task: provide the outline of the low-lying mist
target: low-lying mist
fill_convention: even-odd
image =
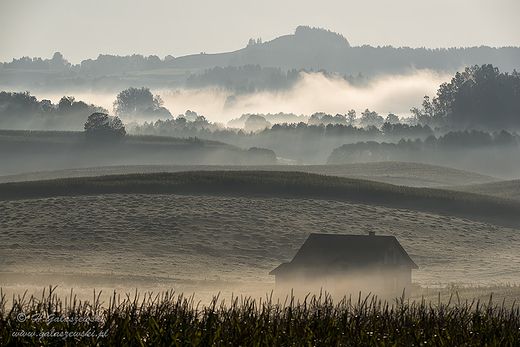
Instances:
[[[251,93],[238,93],[218,87],[201,89],[156,89],[151,92],[161,95],[165,106],[173,116],[184,114],[186,110],[191,110],[203,115],[210,121],[225,123],[246,113],[289,113],[310,115],[316,112],[325,112],[331,114],[344,114],[352,108],[359,114],[367,108],[383,115],[392,112],[401,117],[409,117],[411,107],[419,107],[424,95],[434,95],[439,85],[450,80],[451,75],[438,73],[430,70],[416,70],[404,75],[386,75],[371,79],[361,86],[352,85],[342,77],[326,75],[320,72],[301,72],[300,79],[292,89]],[[64,94],[89,103],[101,106],[112,112],[117,93],[105,93],[94,90],[86,91],[61,91],[40,89],[31,93],[39,99],[48,99],[56,104]],[[151,121],[157,119],[133,119],[138,122]]]
[[[360,113],[367,108],[385,115],[392,112],[400,116],[408,116],[411,107],[420,106],[424,95],[434,95],[439,85],[451,78],[447,75],[441,75],[428,70],[416,70],[408,75],[392,75],[384,76],[371,80],[365,86],[354,86],[341,77],[329,77],[317,72],[302,73],[300,81],[290,90],[276,93],[268,92],[240,95],[231,103],[227,103],[221,114],[221,119],[234,118],[245,113],[275,113],[279,112],[310,115],[316,112],[323,112],[331,114],[345,114],[348,110],[353,109]]]

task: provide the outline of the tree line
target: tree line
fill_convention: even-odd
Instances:
[[[72,64],[59,52],[55,52],[52,59],[43,59],[40,57],[32,57],[25,56],[18,59],[14,58],[11,62],[0,63],[0,68],[11,70],[14,69],[40,70],[46,70],[63,71],[73,75],[73,76],[82,75],[98,76],[120,74],[133,71],[143,71],[161,67],[162,60],[157,56],[153,55],[146,57],[142,55],[136,54],[129,56],[100,55],[95,59],[88,59],[84,60],[79,64]]]
[[[412,107],[411,111],[420,123],[438,127],[447,127],[459,129],[470,129],[481,128],[490,130],[513,129],[520,129],[520,74],[515,70],[511,73],[500,73],[499,69],[490,64],[479,65],[464,68],[464,72],[457,72],[450,82],[443,83],[439,88],[435,97],[430,100],[429,96],[424,97],[421,109]]]
[[[108,113],[108,111],[102,107],[76,100],[74,96],[63,96],[57,104],[53,104],[50,100],[44,99],[39,101],[36,97],[31,95],[30,92],[10,92],[0,91],[0,128],[9,129],[50,129],[54,130],[75,129],[80,129],[89,115],[97,112]]]
[[[231,129],[217,123],[211,123],[203,116],[191,110],[174,118],[164,106],[160,96],[152,94],[149,88],[129,88],[120,92],[113,104],[114,114],[122,119],[128,120],[127,129],[130,133],[200,138],[220,141],[247,148],[251,147],[270,148],[279,154],[292,158],[309,158],[313,163],[328,150],[327,157],[332,150],[346,143],[355,143],[361,141],[397,141],[402,138],[409,139],[425,139],[430,135],[446,133],[463,129],[479,129],[491,131],[513,130],[520,126],[520,76],[515,70],[512,74],[502,73],[490,64],[468,68],[455,75],[451,82],[442,84],[433,100],[425,97],[422,109],[412,109],[413,119],[403,119],[391,113],[384,117],[367,108],[358,119],[355,110],[350,110],[345,114],[332,115],[320,112],[311,115],[306,121],[290,122],[278,121],[273,124],[266,119],[266,115],[250,114],[244,119],[244,129]],[[64,96],[56,106],[48,100],[39,100],[27,93],[0,92],[0,128],[49,129],[82,129],[89,114],[109,112],[105,109],[79,101],[70,96]],[[140,124],[136,121],[144,118],[152,121]],[[251,72],[263,72],[256,67],[251,67]],[[297,119],[296,115],[288,115],[292,119]]]
[[[262,67],[258,65],[253,65],[217,67],[206,69],[202,73],[192,74],[186,79],[186,87],[191,89],[212,87],[216,88],[220,88],[231,91],[237,94],[253,93],[263,91],[269,91],[288,90],[301,80],[303,73],[309,73],[314,72],[319,73],[327,77],[342,78],[352,85],[359,86],[367,84],[369,79],[359,73],[357,76],[347,75],[340,76],[323,70],[292,69],[285,71],[279,68],[270,68]]]
[[[405,161],[424,162],[468,169],[481,169],[476,171],[493,173],[499,175],[507,174],[508,170],[514,172],[519,169],[520,147],[520,136],[516,133],[508,132],[504,130],[497,132],[487,132],[479,130],[451,131],[438,137],[431,135],[426,138],[407,139],[403,138],[396,142],[361,141],[354,143],[344,144],[333,150],[327,160],[327,164],[338,164],[358,162],[395,161]]]

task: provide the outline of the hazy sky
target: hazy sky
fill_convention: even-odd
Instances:
[[[343,34],[353,46],[366,44],[420,47],[514,46],[520,46],[520,0],[298,0],[265,0],[261,1],[235,0],[169,0],[0,0],[0,61],[7,61],[24,56],[50,58],[58,50],[72,63],[79,63],[82,59],[95,58],[100,54],[129,55],[135,53],[163,57],[169,54],[176,56],[205,52],[214,53],[236,50],[244,47],[250,38],[261,38],[265,41],[287,34],[292,34],[298,25],[324,28]]]

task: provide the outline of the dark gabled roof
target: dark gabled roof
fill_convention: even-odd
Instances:
[[[336,263],[346,264],[353,267],[360,268],[373,266],[383,259],[385,254],[389,247],[393,245],[400,252],[408,266],[413,269],[419,268],[403,248],[394,236],[345,235],[325,234],[317,234],[313,233],[308,238],[294,257],[290,263],[283,263],[269,273],[272,275],[280,274],[293,269],[302,268],[317,268],[327,266]]]

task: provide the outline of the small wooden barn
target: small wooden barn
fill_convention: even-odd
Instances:
[[[418,267],[394,236],[376,236],[374,232],[364,235],[311,234],[293,258],[291,262],[283,263],[269,273],[275,276],[275,292],[277,296],[283,296],[292,292],[297,298],[312,293],[316,293],[322,290],[337,298],[361,293],[367,295],[371,293],[385,298],[400,296],[404,290],[409,293],[411,285],[412,269],[418,269]]]

